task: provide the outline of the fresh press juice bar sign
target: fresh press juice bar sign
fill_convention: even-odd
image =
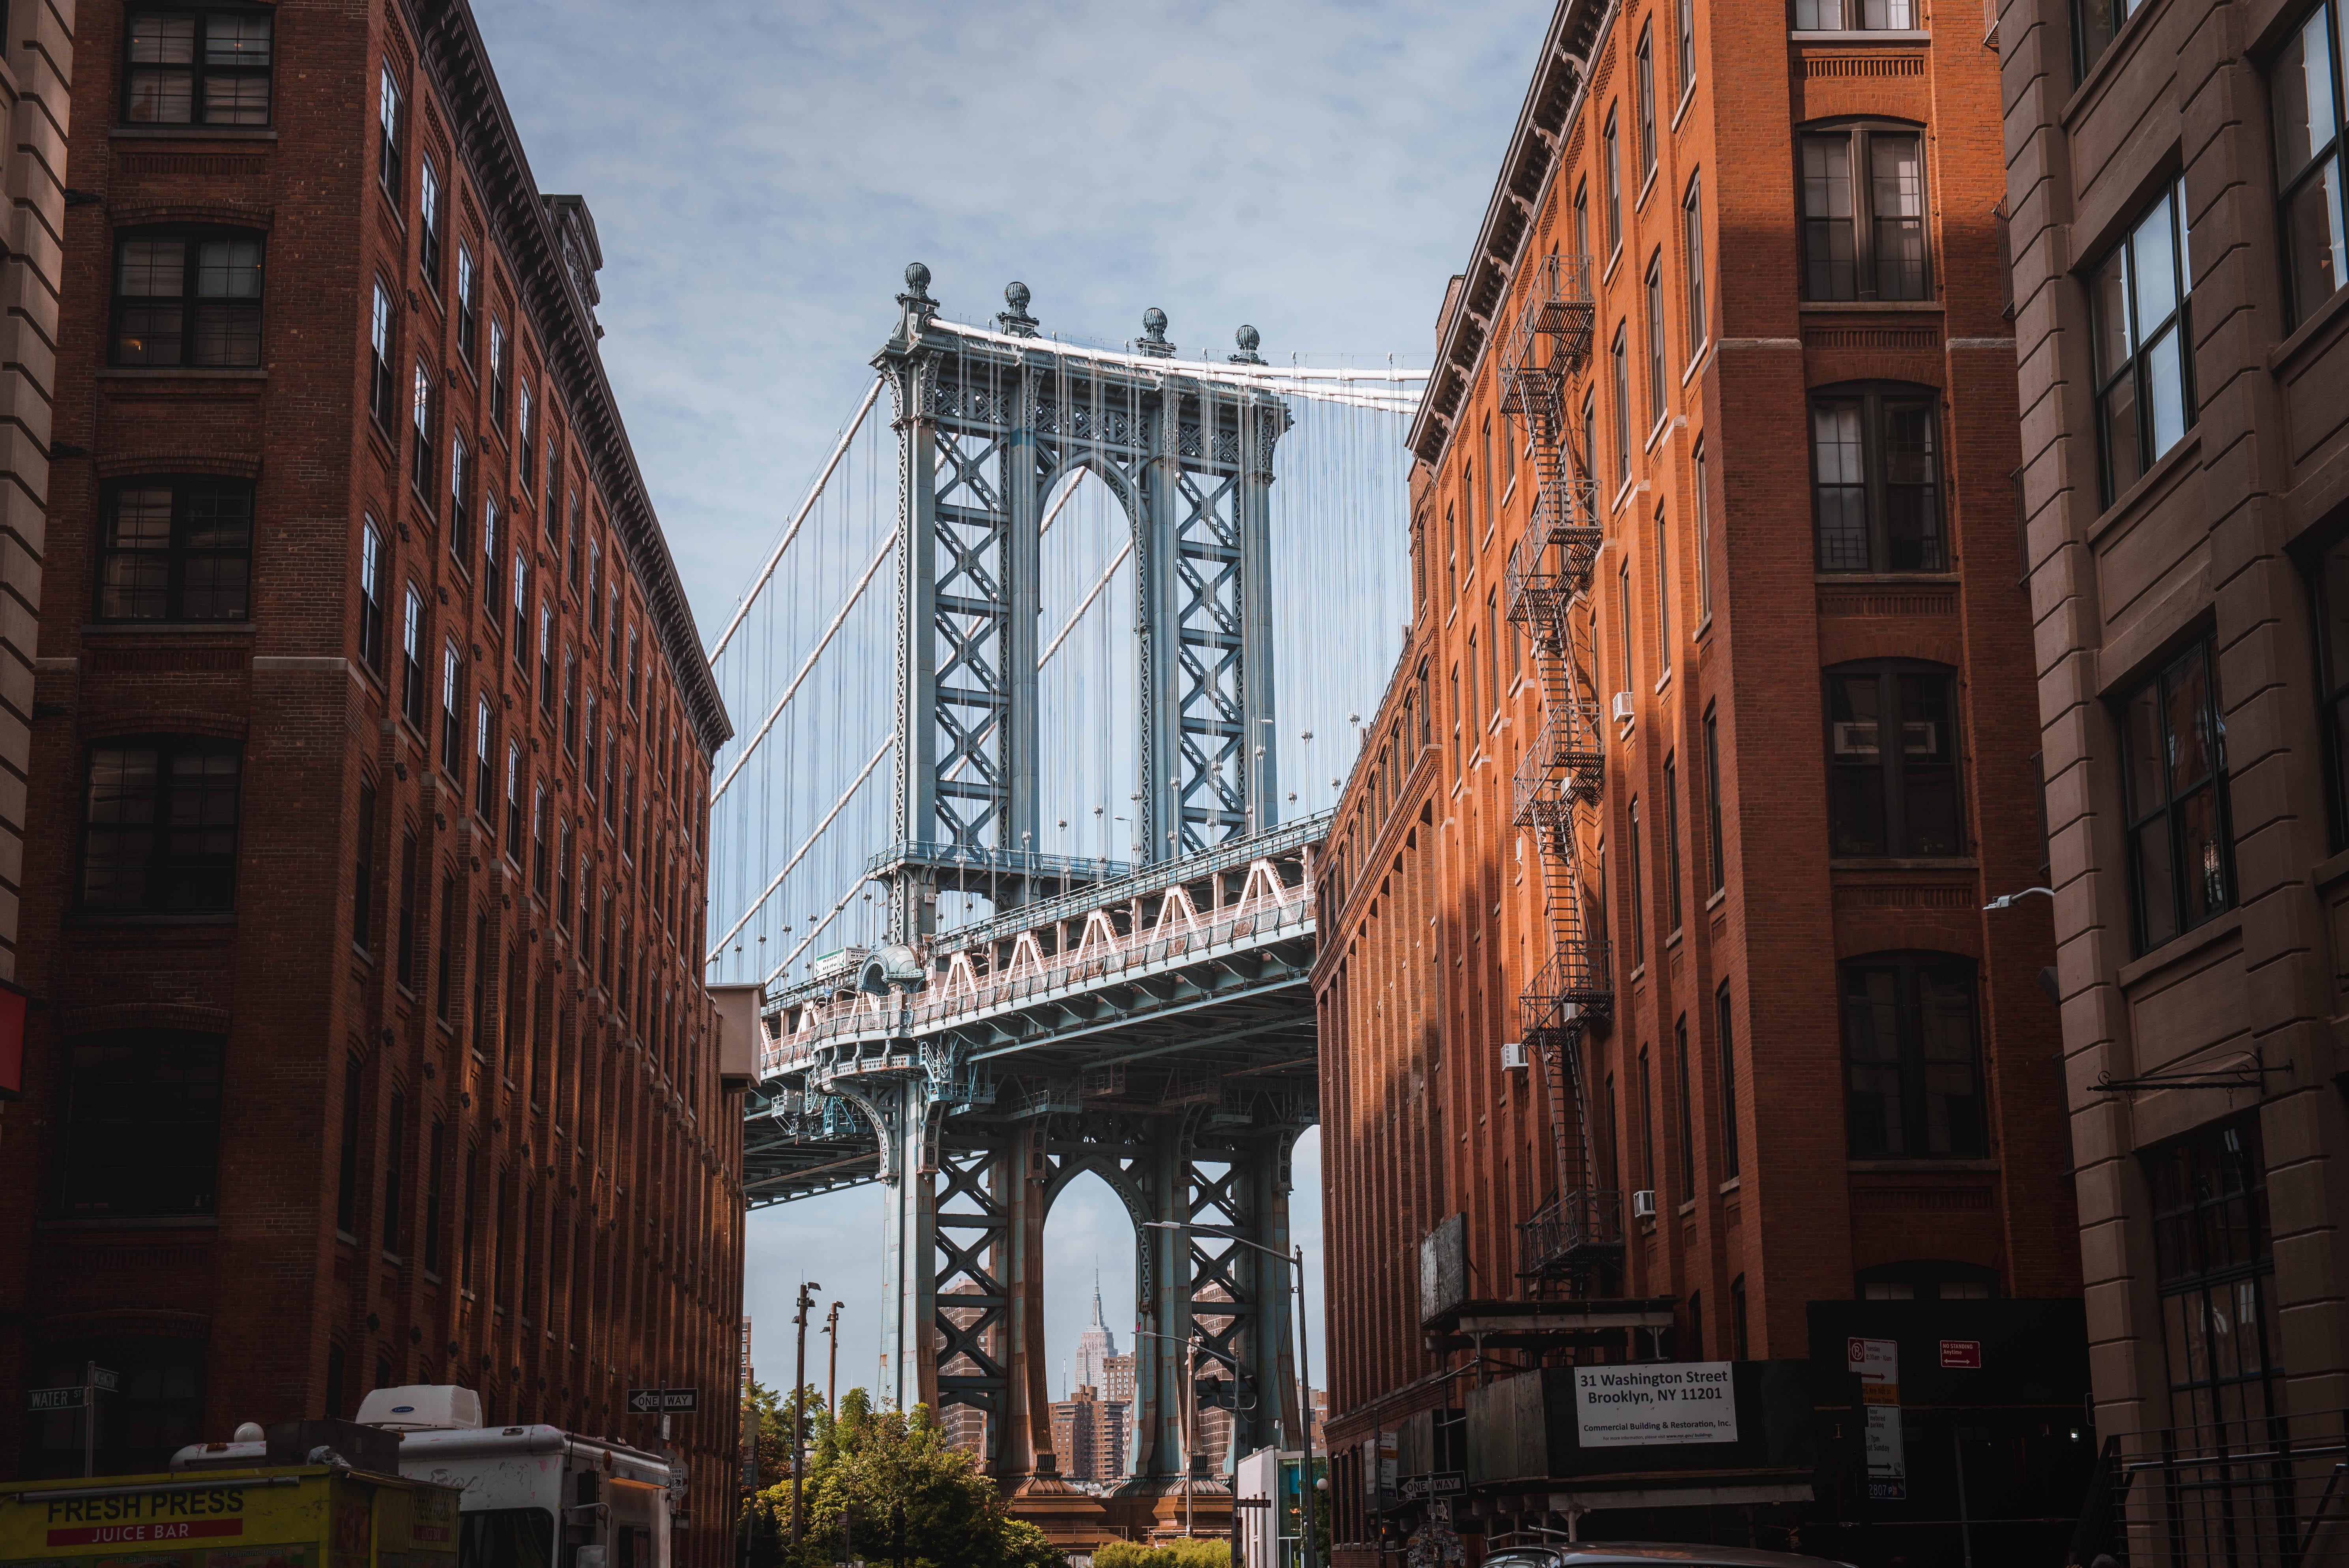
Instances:
[[[1689,1443],[1734,1443],[1739,1438],[1731,1362],[1576,1367],[1577,1419],[1581,1447],[1593,1448]]]

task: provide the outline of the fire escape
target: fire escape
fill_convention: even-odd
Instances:
[[[1624,1245],[1619,1197],[1595,1159],[1583,1044],[1591,1026],[1611,1016],[1613,995],[1608,944],[1597,893],[1586,885],[1581,840],[1586,811],[1594,814],[1603,789],[1604,763],[1599,700],[1589,688],[1588,647],[1578,645],[1573,608],[1588,590],[1601,540],[1588,453],[1568,415],[1568,386],[1588,367],[1594,340],[1594,314],[1589,258],[1553,253],[1535,263],[1500,349],[1504,413],[1529,440],[1536,487],[1529,522],[1512,550],[1506,573],[1510,618],[1526,630],[1543,696],[1542,726],[1519,762],[1514,788],[1515,823],[1537,837],[1550,944],[1544,968],[1530,979],[1519,1000],[1524,1039],[1541,1062],[1548,1098],[1558,1194],[1520,1228],[1519,1277],[1533,1295],[1609,1294]]]

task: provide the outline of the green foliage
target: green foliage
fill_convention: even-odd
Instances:
[[[1219,1538],[1177,1539],[1157,1547],[1147,1547],[1133,1542],[1112,1541],[1097,1547],[1092,1553],[1094,1568],[1230,1568],[1229,1542]]]
[[[926,1406],[907,1412],[876,1411],[864,1389],[854,1389],[843,1398],[836,1418],[826,1416],[818,1401],[811,1415],[813,1438],[803,1482],[805,1513],[802,1542],[795,1553],[789,1542],[792,1502],[787,1414],[777,1418],[783,1459],[778,1477],[747,1502],[753,1568],[816,1568],[854,1559],[909,1568],[1065,1568],[1064,1561],[1036,1527],[1008,1516],[994,1482],[978,1471],[970,1455],[951,1446]],[[762,1545],[766,1519],[773,1520],[775,1534]]]

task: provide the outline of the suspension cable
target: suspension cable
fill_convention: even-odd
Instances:
[[[807,518],[811,515],[831,478],[875,402],[884,384],[878,377],[872,384],[787,530],[742,599],[734,614],[709,651],[707,661],[714,664],[750,611],[751,604],[765,587]]]
[[[705,963],[714,962],[722,954],[726,946],[768,902],[871,776],[880,761],[895,748],[895,735],[885,739],[862,770],[767,887],[716,944],[705,959]]]
[[[896,542],[894,532],[886,541],[798,673],[760,727],[736,758],[723,779],[714,789],[711,799],[713,804],[721,797],[770,732],[824,650],[863,595],[875,574],[893,551]]]
[[[778,966],[765,976],[762,985],[771,985],[786,972],[820,934],[857,895],[859,889],[865,884],[861,878],[854,882],[820,921],[812,925],[808,933]]]

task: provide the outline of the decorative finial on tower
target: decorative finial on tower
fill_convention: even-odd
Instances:
[[[930,268],[919,262],[914,262],[905,268],[904,277],[908,290],[895,296],[901,308],[901,324],[898,335],[901,341],[909,341],[925,323],[936,315],[939,304],[926,293],[931,277]]]
[[[1176,347],[1166,339],[1167,316],[1162,309],[1154,306],[1146,310],[1143,318],[1144,336],[1135,342],[1134,348],[1141,354],[1160,357],[1173,356]]]
[[[1028,311],[1031,296],[1030,289],[1024,283],[1015,280],[1006,286],[1004,296],[1009,309],[997,315],[999,329],[1011,335],[1033,337],[1038,335],[1040,324]]]
[[[1258,364],[1266,363],[1257,353],[1260,343],[1260,334],[1252,325],[1243,325],[1236,334],[1236,342],[1241,352],[1228,356],[1231,363]]]

